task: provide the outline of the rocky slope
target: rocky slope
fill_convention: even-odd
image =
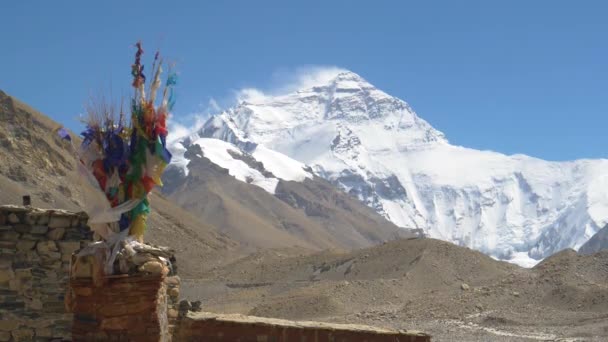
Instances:
[[[61,126],[44,115],[5,93],[0,90],[0,204],[22,204],[22,195],[31,195],[33,206],[54,209],[65,209],[79,211],[81,206],[81,198],[75,169],[76,161],[68,142],[58,139],[53,130]],[[147,241],[176,248],[181,272],[184,276],[196,276],[201,274],[204,270],[241,255],[242,248],[239,244],[222,233],[214,226],[200,220],[157,193],[152,193],[150,200],[154,209],[149,219],[149,227],[145,237]]]
[[[185,281],[181,292],[186,298],[201,299],[205,310],[216,312],[231,312],[292,319],[307,319],[366,324],[402,329],[420,329],[431,334],[434,341],[534,341],[541,340],[604,341],[608,335],[608,252],[582,257],[572,250],[566,250],[548,258],[534,268],[525,269],[509,263],[497,261],[479,252],[434,239],[396,240],[382,245],[346,253],[326,252],[310,254],[305,251],[289,249],[261,251],[209,272],[203,279]]]
[[[271,155],[249,154],[230,144],[216,139],[188,139],[181,144],[184,149],[184,156],[188,161],[187,165],[169,168],[163,178],[164,186],[162,190],[170,199],[204,221],[209,222],[234,239],[252,247],[277,247],[298,246],[317,250],[330,248],[349,249],[368,246],[401,237],[412,236],[417,234],[400,229],[355,199],[340,191],[324,180],[304,169],[302,165],[283,156]],[[274,161],[274,164],[262,163],[258,159]]]
[[[583,254],[588,255],[599,252],[599,251],[608,250],[608,225],[600,230],[585,243],[578,251],[579,253]]]
[[[578,248],[608,222],[608,196],[604,190],[608,184],[608,160],[582,160],[570,162],[550,162],[522,155],[509,156],[489,151],[482,151],[451,145],[444,135],[418,116],[406,102],[382,92],[353,72],[341,72],[330,80],[286,95],[258,97],[244,101],[235,107],[213,117],[197,132],[198,136],[224,140],[249,151],[259,148],[270,149],[310,166],[315,173],[356,197],[382,215],[401,227],[422,229],[430,236],[481,251],[497,258],[531,266],[543,258],[565,248]]]

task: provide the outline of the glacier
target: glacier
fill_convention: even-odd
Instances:
[[[306,164],[314,172],[357,198],[400,227],[422,229],[427,236],[448,241],[480,251],[497,259],[509,261],[528,267],[564,248],[577,249],[608,222],[608,160],[580,160],[568,162],[551,162],[523,155],[507,155],[452,145],[443,134],[417,115],[407,103],[380,90],[353,72],[343,70],[328,80],[287,94],[249,99],[209,119],[195,134],[199,144],[210,145],[209,139],[220,140],[253,155],[280,178],[299,179],[307,177]],[[177,163],[184,167],[184,159],[177,157]],[[217,163],[226,162],[217,156]]]

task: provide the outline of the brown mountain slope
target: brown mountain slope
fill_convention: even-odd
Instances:
[[[586,243],[582,245],[578,251],[581,254],[588,255],[604,250],[608,250],[608,225],[600,230],[589,239]]]
[[[163,180],[165,184],[162,190],[169,198],[206,222],[210,222],[231,237],[252,247],[282,247],[297,246],[319,250],[328,248],[349,249],[369,246],[400,237],[412,237],[414,233],[397,227],[361,203],[320,178],[307,179],[303,182],[290,182],[280,181],[277,187],[275,196],[254,185],[239,181],[222,168],[208,160],[198,145],[190,145],[185,156],[191,161],[188,165],[188,176],[184,176],[180,169],[174,168],[165,173]],[[261,164],[255,167],[263,168]]]
[[[608,251],[582,257],[573,251],[563,251],[547,259],[535,268],[527,269],[493,259],[478,252],[435,239],[411,239],[394,241],[377,246],[350,252],[325,252],[310,254],[295,250],[261,251],[209,272],[203,280],[186,280],[181,290],[185,297],[202,299],[205,310],[216,312],[231,312],[292,319],[306,319],[369,324],[401,329],[418,329],[431,333],[434,341],[522,341],[567,339],[573,341],[606,341],[608,333]]]
[[[56,208],[72,210],[80,210],[80,192],[75,171],[76,160],[72,153],[68,143],[56,138],[53,131],[59,124],[0,90],[0,204],[21,204],[23,195],[30,195],[34,206],[48,208]],[[238,255],[241,249],[238,244],[218,231],[215,227],[201,221],[158,194],[153,193],[150,198],[153,208],[146,237],[147,241],[172,247],[176,249],[181,274],[185,276],[197,276],[205,269]]]

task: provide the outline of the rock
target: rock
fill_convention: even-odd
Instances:
[[[58,252],[57,244],[53,241],[39,241],[36,246],[36,249],[39,254],[49,254],[53,252]]]
[[[475,307],[477,310],[482,311],[483,311],[483,306],[480,304],[476,304]]]
[[[468,291],[470,288],[468,284],[464,283],[461,284],[461,289],[464,291]]]
[[[27,225],[36,225],[38,217],[37,215],[33,215],[30,213],[25,216],[25,220],[24,220]]]
[[[519,297],[520,295],[520,293],[516,291],[515,290],[512,294],[514,295],[512,296]]]
[[[180,313],[184,313],[188,311],[192,308],[191,303],[187,300],[183,300],[179,302],[179,304],[178,308]]]
[[[0,341],[4,342],[6,341],[10,341],[11,338],[11,334],[8,332],[0,332]]]
[[[45,234],[47,233],[49,229],[48,226],[38,225],[31,227],[30,232],[32,234]]]
[[[48,215],[42,215],[37,218],[37,224],[42,225],[48,225],[50,218]]]
[[[140,266],[138,271],[153,274],[161,274],[166,275],[168,272],[168,268],[164,266],[161,262],[157,261],[149,261]]]
[[[4,256],[0,255],[0,269],[11,268],[13,263],[13,260],[7,256]]]
[[[53,240],[61,240],[65,234],[65,228],[54,228],[49,231],[46,236],[47,236],[48,239]]]
[[[21,282],[17,279],[13,279],[9,280],[9,290],[11,291],[18,292],[21,286]]]
[[[78,241],[61,241],[57,243],[62,254],[71,256],[72,254],[80,249],[80,242]]]
[[[20,322],[17,320],[2,319],[1,321],[0,319],[0,331],[12,331],[18,329],[20,325]]]
[[[20,240],[22,241],[18,241],[16,246],[18,251],[23,252],[31,250],[36,246],[36,241],[26,240]]]
[[[0,250],[15,250],[16,248],[16,242],[14,241],[0,241]]]
[[[30,233],[32,228],[31,225],[25,224],[17,224],[13,226],[13,228],[14,230],[19,233]]]
[[[180,284],[181,282],[181,278],[178,276],[170,276],[172,277],[167,277],[166,280],[167,285],[174,286],[176,286]]]
[[[56,320],[52,319],[40,319],[36,320],[32,320],[28,322],[28,327],[34,328],[35,330],[41,328],[46,328],[51,327],[56,324]]]
[[[177,310],[173,309],[168,309],[167,313],[168,317],[173,318],[177,318],[179,313],[178,312]]]
[[[191,311],[196,312],[197,312],[201,311],[202,303],[201,301],[193,301],[195,302],[191,302]]]
[[[168,291],[168,295],[171,297],[179,297],[179,294],[180,292],[178,288],[172,288]]]
[[[16,279],[17,278],[24,282],[26,282],[32,280],[32,273],[31,269],[27,268],[25,269],[15,269],[14,271]]]
[[[13,270],[10,268],[3,268],[1,269],[0,270],[0,283],[6,283],[13,279],[14,279],[15,276]],[[2,321],[0,319],[0,325]],[[0,330],[2,330],[1,328],[0,326]]]
[[[12,331],[13,342],[28,342],[32,341],[34,336],[34,332],[33,329],[29,329],[25,328],[27,329],[20,329]]]
[[[131,258],[131,262],[132,262],[136,265],[142,265],[148,262],[157,262],[158,260],[157,258],[152,255],[148,253],[137,253]]]
[[[39,299],[34,299],[30,302],[29,306],[31,309],[36,310],[42,310],[43,308],[43,304],[41,300]]]
[[[0,241],[17,241],[19,238],[19,233],[11,230],[9,231],[0,231]]]
[[[50,228],[69,228],[71,225],[71,219],[70,217],[60,216],[52,216],[49,221],[48,226]]]
[[[60,253],[56,252],[52,252],[51,254],[47,255],[43,255],[41,258],[40,263],[43,268],[48,269],[58,270],[62,269],[62,264],[60,260],[59,260],[61,256]]]
[[[18,216],[14,213],[10,213],[7,218],[8,222],[12,224],[15,224],[20,223],[20,220]]]
[[[36,336],[37,337],[53,337],[52,329],[48,328],[40,328],[35,330]]]
[[[41,235],[36,235],[28,233],[23,233],[25,234],[22,234],[20,239],[22,240],[37,241],[41,241],[46,240],[45,236]]]

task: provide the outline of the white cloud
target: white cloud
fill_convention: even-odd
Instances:
[[[215,113],[220,112],[221,110],[221,108],[218,103],[214,98],[210,98],[209,101],[209,109],[210,109]]]
[[[245,102],[256,103],[264,102],[270,95],[266,95],[263,91],[255,88],[244,88],[237,91],[235,96],[237,103]]]
[[[167,135],[167,144],[170,145],[177,140],[190,134],[191,130],[187,127],[175,121],[170,119],[167,124],[168,126],[168,131],[171,133]]]
[[[308,89],[318,85],[326,84],[339,74],[348,70],[334,66],[307,66],[293,69],[283,69],[275,71],[272,75],[269,88],[262,88],[248,87],[235,91],[235,102],[239,103],[245,101],[252,103],[257,103],[262,102],[270,97],[283,95],[303,89]]]
[[[339,74],[348,70],[334,66],[308,66],[306,67],[300,67],[293,70],[281,70],[274,73],[273,77],[279,85],[274,91],[280,94],[284,94],[296,91],[302,89],[308,89],[318,85],[325,84],[329,82]]]

